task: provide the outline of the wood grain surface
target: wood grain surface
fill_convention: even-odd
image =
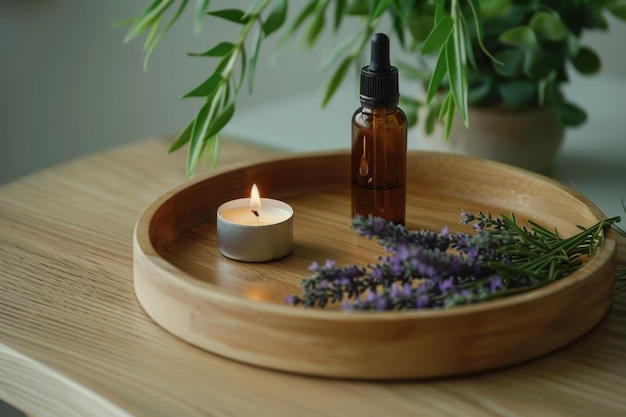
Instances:
[[[24,178],[0,188],[0,397],[34,416],[338,416],[461,416],[623,416],[626,406],[626,299],[623,294],[616,297],[611,312],[592,332],[557,352],[513,367],[469,376],[412,382],[358,382],[298,376],[245,365],[195,348],[166,332],[148,317],[137,301],[133,288],[132,253],[133,226],[143,209],[165,191],[184,181],[184,154],[166,155],[169,141],[151,140],[71,162]],[[274,152],[225,140],[222,147],[222,163],[250,163],[278,155]],[[620,245],[620,262],[625,262],[623,241]]]

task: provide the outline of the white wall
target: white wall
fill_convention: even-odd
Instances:
[[[206,50],[220,40],[231,38],[237,29],[230,24],[213,19],[209,28],[206,24],[200,36],[194,37],[192,33],[192,15],[188,13],[156,50],[146,74],[142,68],[141,40],[124,45],[125,28],[112,28],[113,23],[132,17],[150,1],[6,0],[0,2],[0,184],[41,169],[76,157],[149,137],[176,134],[197,111],[198,101],[176,99],[204,79],[210,70],[210,60],[186,58],[185,52]],[[241,93],[238,103],[238,110],[248,109],[291,95],[312,93],[320,97],[320,88],[327,73],[315,73],[314,69],[323,47],[313,54],[302,52],[292,42],[284,51],[275,68],[269,68],[268,59],[276,39],[264,44],[257,72],[255,93],[251,97]],[[612,33],[590,36],[589,41],[601,54],[605,63],[604,74],[626,76],[626,59],[621,52],[626,34],[626,24],[612,20]],[[247,5],[245,0],[227,1],[212,0],[213,7]],[[296,14],[290,10],[290,18]]]

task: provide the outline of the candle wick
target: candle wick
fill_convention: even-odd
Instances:
[[[259,215],[258,211],[253,209],[253,210],[250,211],[257,217],[259,217]]]

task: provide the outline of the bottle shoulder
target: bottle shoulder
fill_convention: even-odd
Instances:
[[[359,107],[354,113],[352,119],[352,124],[365,128],[371,127],[375,122],[375,120],[380,123],[381,122],[387,125],[397,126],[401,127],[407,125],[407,119],[406,115],[402,109],[398,107],[375,109],[364,107]]]

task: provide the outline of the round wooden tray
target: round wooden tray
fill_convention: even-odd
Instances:
[[[285,294],[299,294],[299,280],[310,274],[307,268],[314,261],[336,260],[338,264],[368,264],[382,253],[377,244],[357,235],[350,228],[349,152],[304,155],[220,172],[183,184],[157,199],[138,219],[134,236],[134,283],[137,297],[148,315],[169,332],[190,343],[217,354],[243,362],[284,371],[330,377],[369,379],[401,379],[463,374],[518,363],[558,349],[591,329],[609,309],[614,281],[616,244],[613,232],[607,232],[601,250],[576,273],[543,288],[508,298],[444,310],[364,313],[298,308],[283,304]],[[515,213],[519,221],[534,220],[566,236],[578,232],[577,225],[590,226],[604,215],[580,194],[550,179],[502,164],[447,154],[412,152],[408,157],[407,226],[412,229],[428,228],[438,230],[446,224],[453,231],[468,230],[459,224],[461,208],[470,212]],[[265,263],[241,263],[221,256],[216,244],[216,208],[223,202],[248,195],[252,183],[257,183],[264,197],[283,199],[294,208],[294,251],[283,259]]]

